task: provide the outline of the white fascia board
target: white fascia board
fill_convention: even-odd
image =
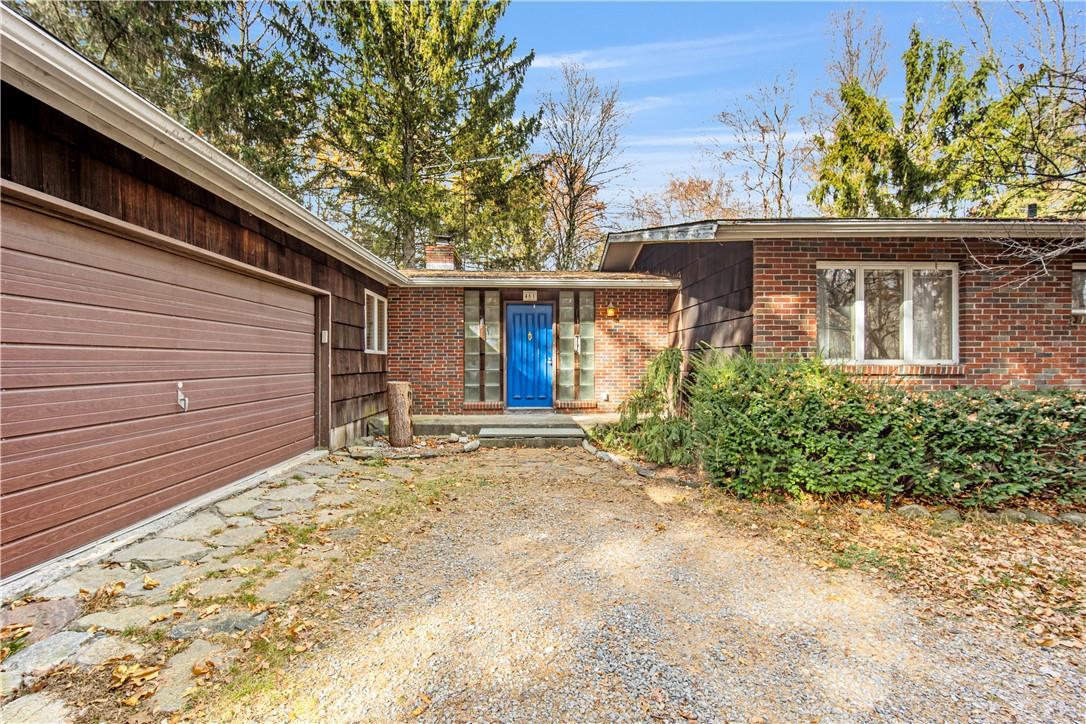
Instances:
[[[872,238],[906,237],[911,238],[1062,238],[1086,235],[1086,222],[1078,221],[968,220],[918,219],[828,219],[805,221],[719,221],[714,241],[775,239]]]
[[[608,234],[599,268],[608,271],[625,271],[630,270],[644,244],[697,242],[734,242],[781,239],[842,239],[905,238],[998,239],[1003,238],[1034,239],[1086,238],[1086,221],[964,220],[922,219],[812,219],[808,220],[724,220],[713,223],[713,234],[707,234],[708,224],[680,225],[669,231],[667,227]]]
[[[679,280],[665,278],[649,280],[627,279],[565,279],[542,276],[530,278],[515,278],[469,277],[457,278],[435,277],[412,277],[411,286],[424,287],[459,288],[463,287],[522,288],[602,289],[607,288],[674,289],[680,288],[681,284]]]
[[[3,80],[186,179],[385,284],[410,285],[408,279],[393,266],[311,214],[299,204],[154,106],[6,6],[0,8],[0,54]]]

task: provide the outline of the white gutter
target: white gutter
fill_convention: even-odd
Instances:
[[[128,148],[302,240],[308,244],[386,284],[406,286],[411,282],[398,270],[360,244],[338,232],[271,185],[142,98],[5,5],[0,10],[0,54],[3,80]]]
[[[626,259],[631,265],[643,244],[677,242],[728,242],[782,239],[831,239],[922,238],[983,239],[987,238],[1054,239],[1086,237],[1086,221],[1006,220],[916,219],[826,219],[758,220],[724,220],[612,233],[608,235],[599,266],[601,270],[615,271],[607,261],[613,247],[630,247],[620,265],[628,270]]]
[[[504,288],[551,288],[574,289],[627,288],[652,289],[676,289],[681,287],[680,280],[663,277],[651,279],[607,278],[565,278],[548,276],[507,278],[487,277],[436,277],[410,276],[411,286],[448,288],[473,287]]]

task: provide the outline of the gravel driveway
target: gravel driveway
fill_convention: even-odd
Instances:
[[[284,690],[255,692],[228,708],[253,720],[384,721],[417,718],[424,721],[723,721],[988,720],[1085,721],[1086,677],[1080,665],[1049,651],[1021,646],[1010,633],[977,624],[919,616],[923,605],[895,596],[854,571],[821,572],[791,558],[774,544],[731,530],[701,508],[697,491],[660,485],[595,460],[578,450],[489,450],[416,466],[418,476],[482,476],[489,484],[448,501],[368,557],[347,561],[357,596],[337,624],[342,633],[293,663]]]

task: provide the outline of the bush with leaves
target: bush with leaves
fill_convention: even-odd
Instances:
[[[712,480],[748,497],[802,494],[862,496],[882,500],[902,496],[972,505],[995,505],[1023,495],[1086,499],[1086,392],[1052,390],[1040,392],[998,391],[967,388],[926,394],[898,386],[861,381],[840,368],[814,360],[760,361],[747,356],[724,357],[707,353],[693,362],[693,372],[685,384],[680,382],[682,360],[670,349],[652,364],[636,394],[624,405],[622,419],[612,434],[651,461],[677,463],[688,460],[699,463]]]
[[[651,361],[638,385],[621,406],[619,423],[610,435],[610,442],[620,441],[636,450],[641,457],[659,464],[688,465],[694,462],[690,423],[680,413],[683,395],[683,356],[681,350],[671,348],[663,351]]]

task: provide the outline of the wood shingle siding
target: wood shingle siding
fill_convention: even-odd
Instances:
[[[332,375],[330,389],[330,425],[333,445],[345,443],[352,435],[362,434],[362,419],[385,410],[386,355],[367,355],[362,344],[364,297],[366,288],[387,297],[386,287],[344,263],[315,249],[267,222],[167,170],[5,83],[0,101],[4,109],[0,147],[0,174],[3,178],[253,266],[331,292]]]
[[[680,277],[681,287],[673,299],[669,319],[670,344],[688,352],[696,350],[703,343],[715,349],[726,350],[750,349],[753,339],[753,251],[751,242],[714,243],[710,242],[671,243],[645,244],[633,266],[634,271]]]

